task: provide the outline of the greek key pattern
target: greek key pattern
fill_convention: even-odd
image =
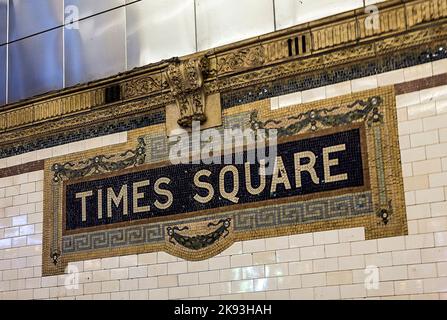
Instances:
[[[108,249],[119,248],[136,245],[149,244],[157,242],[164,241],[165,235],[163,226],[161,225],[149,225],[105,231],[94,233],[69,236],[63,237],[62,246],[63,253],[70,253],[103,249]]]
[[[177,222],[179,224],[196,223],[206,221],[213,221],[229,216],[234,222],[234,231],[244,231],[299,224],[336,219],[343,217],[351,217],[374,213],[371,192],[367,192],[325,199],[259,208],[227,213],[216,216],[198,218]],[[165,230],[172,224],[157,224],[147,225],[82,234],[63,237],[62,250],[64,254],[104,249],[110,249],[165,242]]]
[[[374,213],[371,192],[367,192],[326,199],[321,199],[313,201],[301,202],[272,207],[251,209],[237,213],[233,215],[234,227],[234,231],[241,231],[261,229],[296,224],[303,224],[330,220],[345,217],[351,217]]]
[[[146,163],[155,163],[167,160],[169,157],[168,140],[165,134],[153,134],[147,135],[143,137],[147,147],[146,154]]]

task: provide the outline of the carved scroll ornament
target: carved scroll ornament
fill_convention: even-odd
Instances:
[[[192,59],[185,61],[178,60],[169,65],[166,72],[166,78],[176,102],[180,112],[180,117],[178,121],[178,124],[183,127],[192,127],[192,122],[197,121],[203,124],[207,119],[205,114],[206,104],[206,99],[204,87],[204,77],[207,72],[208,66],[207,58],[203,57],[196,59]]]

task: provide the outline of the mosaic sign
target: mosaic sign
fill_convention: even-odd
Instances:
[[[44,275],[62,273],[68,262],[110,256],[157,251],[163,251],[188,260],[202,260],[217,255],[236,241],[256,238],[364,226],[368,239],[406,234],[406,228],[396,120],[394,90],[390,88],[273,111],[262,101],[223,111],[224,126],[218,129],[234,128],[258,130],[275,129],[279,136],[274,158],[265,150],[259,153],[265,156],[253,161],[249,148],[226,156],[215,157],[213,162],[174,164],[168,159],[171,142],[163,126],[153,126],[129,133],[129,142],[125,145],[107,149],[90,151],[71,158],[52,159],[46,162],[45,181],[45,195]],[[266,174],[266,163],[273,161],[270,172]]]
[[[214,209],[227,210],[233,205],[253,203],[271,200],[277,200],[346,188],[365,187],[368,179],[364,175],[360,128],[321,136],[279,144],[275,172],[271,175],[259,175],[262,170],[260,162],[250,163],[247,157],[247,152],[243,153],[244,164],[208,164],[185,164],[166,166],[161,170],[157,167],[144,170],[142,166],[120,175],[113,175],[105,179],[91,178],[85,181],[74,181],[67,184],[64,194],[65,200],[65,221],[64,225],[66,233],[78,232],[91,227],[115,225],[121,223],[125,224],[151,218],[169,218],[186,213],[214,210]],[[230,163],[236,163],[236,155]]]

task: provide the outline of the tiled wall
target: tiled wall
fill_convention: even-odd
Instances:
[[[447,299],[447,85],[432,88],[404,93],[397,96],[400,138],[409,230],[409,236],[366,241],[363,228],[350,229],[242,242],[236,244],[215,258],[200,262],[189,262],[161,253],[146,254],[87,261],[70,265],[79,271],[79,288],[67,289],[67,275],[41,278],[42,208],[42,195],[43,173],[39,171],[0,179],[0,299],[182,299],[186,298],[223,299],[352,299],[372,298],[393,299]],[[320,88],[318,100],[377,86],[407,82],[447,72],[447,60],[338,85]],[[367,290],[364,283],[366,266],[378,266],[380,281],[378,289]],[[46,156],[31,156],[23,155],[16,159],[6,159],[1,162],[1,168],[53,156],[54,150]],[[285,97],[280,97],[271,107],[278,108],[287,105]],[[76,146],[67,145],[64,152],[82,151]],[[119,143],[125,138],[119,136],[102,143]],[[84,148],[93,145],[83,144]]]
[[[43,160],[73,153],[85,151],[98,148],[127,142],[127,132],[120,132],[122,133],[111,134],[90,139],[81,141],[64,144],[49,148],[42,149],[6,158],[0,159],[0,169],[29,163],[33,161]]]

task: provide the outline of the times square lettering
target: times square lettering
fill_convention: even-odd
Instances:
[[[224,201],[229,204],[240,204],[241,196],[246,194],[254,197],[267,193],[273,196],[279,189],[287,191],[296,190],[304,187],[303,176],[307,176],[306,181],[316,186],[323,184],[327,185],[341,182],[349,179],[349,172],[341,172],[336,168],[341,164],[339,158],[342,153],[347,151],[346,144],[340,144],[320,149],[319,156],[311,151],[301,151],[293,154],[291,159],[287,159],[282,155],[276,157],[273,171],[271,175],[265,175],[265,162],[261,160],[259,165],[255,166],[248,162],[241,166],[231,165],[219,166],[219,170],[198,169],[192,176],[192,181],[186,182],[180,188],[172,186],[174,177],[164,176],[162,172],[159,177],[143,179],[132,182],[128,181],[117,186],[102,188],[96,188],[74,193],[74,199],[67,199],[75,203],[75,213],[81,217],[82,222],[87,221],[89,215],[95,215],[95,220],[108,219],[117,214],[122,216],[149,213],[153,210],[160,212],[171,210],[178,198],[175,193],[180,189],[187,190],[191,195],[190,199],[200,205],[205,205],[217,199]],[[316,166],[323,169],[317,172]],[[293,163],[291,167],[284,164]],[[211,183],[215,180],[219,183]],[[255,173],[256,179],[252,178]],[[94,213],[91,208],[95,208]],[[334,169],[337,173],[333,173]]]

